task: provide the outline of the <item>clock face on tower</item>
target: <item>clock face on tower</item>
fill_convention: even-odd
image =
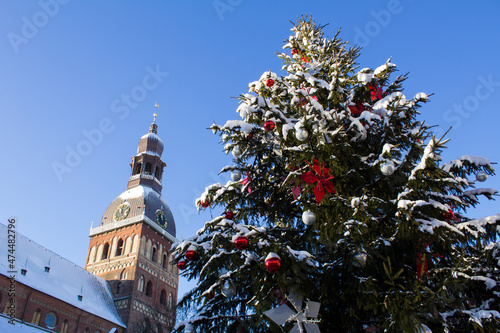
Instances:
[[[130,209],[130,207],[128,203],[122,203],[115,211],[113,217],[115,221],[120,221],[124,219],[128,216]]]
[[[167,221],[164,213],[162,210],[158,209],[156,212],[156,223],[161,226],[161,227],[165,229],[167,225]]]

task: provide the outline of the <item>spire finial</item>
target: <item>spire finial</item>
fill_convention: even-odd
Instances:
[[[157,113],[156,112],[152,115],[154,115],[154,119],[153,123],[155,123],[157,117]],[[156,101],[155,103],[155,107],[158,109],[159,109],[159,105]]]
[[[154,117],[153,123],[150,126],[149,133],[152,133],[157,134],[157,127],[158,127],[155,122],[156,122],[157,115],[156,111],[153,115]],[[159,108],[159,104],[155,102],[155,106],[158,110]]]

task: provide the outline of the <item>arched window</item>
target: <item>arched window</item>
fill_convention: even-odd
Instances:
[[[146,285],[146,293],[145,291],[146,296],[147,296],[151,297],[152,295],[152,288],[153,290],[152,282],[150,281],[148,281]]]
[[[119,282],[121,281],[117,282],[116,290],[116,294],[120,294],[121,282]]]
[[[159,179],[160,173],[159,167],[157,165],[155,168],[155,175],[154,173],[155,178]]]
[[[102,255],[101,260],[103,260],[108,258],[109,248],[109,244],[107,241],[104,245]]]
[[[39,325],[39,323],[41,315],[41,309],[39,308],[34,312],[31,323],[37,325]]]
[[[168,307],[171,308],[172,308],[173,302],[173,297],[172,293],[169,293],[168,300]]]
[[[139,174],[141,173],[142,165],[142,163],[137,163],[135,169],[134,175]]]
[[[115,256],[119,256],[122,255],[123,251],[123,247],[124,243],[122,238],[118,239],[117,245],[116,252]]]
[[[67,333],[68,329],[68,320],[64,320],[62,324],[60,333]]]
[[[164,253],[162,259],[162,268],[167,269],[168,262],[168,258],[167,254]]]
[[[91,250],[88,257],[88,264],[93,264],[95,261],[96,260],[97,248],[98,247],[94,246],[91,249]]]
[[[144,277],[141,275],[138,282],[138,289],[140,292],[144,292]]]
[[[163,288],[160,293],[160,304],[165,305],[166,303],[166,292]]]
[[[120,274],[120,280],[126,280],[128,276],[128,271],[125,269],[124,268]]]
[[[151,260],[156,263],[157,261],[157,251],[156,247],[153,247],[151,253]]]
[[[152,167],[151,163],[146,163],[145,168],[145,174],[150,175],[152,174]]]

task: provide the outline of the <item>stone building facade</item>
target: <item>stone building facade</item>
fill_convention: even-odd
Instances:
[[[175,221],[169,207],[161,195],[163,171],[166,165],[161,158],[164,146],[157,134],[157,125],[153,121],[147,134],[141,137],[136,154],[132,159],[130,175],[126,191],[113,200],[104,213],[99,225],[90,230],[90,240],[85,267],[81,268],[20,235],[25,250],[21,251],[24,256],[17,254],[21,261],[26,260],[25,275],[20,275],[16,284],[16,303],[14,316],[18,322],[31,329],[37,328],[46,332],[77,333],[141,333],[146,332],[169,333],[175,325],[175,307],[177,300],[179,273],[176,265],[172,265],[173,258],[169,252],[173,243],[177,241]],[[11,304],[8,295],[10,281],[6,258],[0,264],[0,306],[4,311],[0,319],[8,319]],[[6,237],[7,230],[0,231],[1,237]],[[0,244],[7,244],[7,239],[0,238]]]

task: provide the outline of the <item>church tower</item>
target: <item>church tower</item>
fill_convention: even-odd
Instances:
[[[170,332],[175,324],[175,310],[178,288],[178,268],[171,264],[173,258],[168,252],[175,241],[176,231],[174,219],[169,207],[161,195],[163,172],[166,164],[160,159],[165,146],[157,134],[157,126],[154,121],[150,126],[149,132],[140,139],[136,155],[132,157],[131,172],[126,191],[113,200],[104,213],[99,226],[90,230],[90,242],[85,269],[107,280],[114,296],[114,302],[127,328],[126,333],[152,332],[163,333]]]

